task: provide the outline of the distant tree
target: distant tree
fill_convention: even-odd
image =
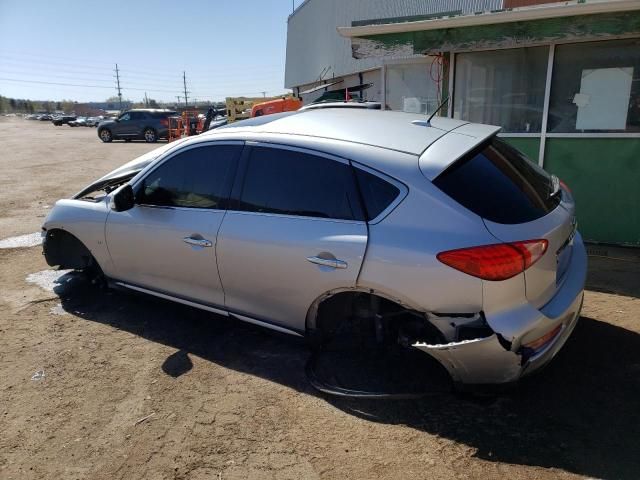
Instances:
[[[59,100],[57,103],[56,101],[56,110],[62,110],[62,104]]]
[[[149,99],[149,107],[152,108],[159,108],[159,106],[156,100],[152,99]]]
[[[74,111],[75,105],[74,107],[74,102],[71,100],[64,100],[60,103],[62,103],[62,111],[63,109],[65,113],[70,113]]]
[[[15,111],[17,107],[16,99],[12,98],[9,100],[10,106],[12,111]]]

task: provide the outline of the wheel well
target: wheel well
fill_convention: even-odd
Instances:
[[[371,292],[349,290],[327,295],[314,303],[307,317],[307,334],[313,346],[318,347],[339,338],[341,343],[346,339],[355,342],[359,345],[366,343],[388,344],[397,343],[407,346],[419,341],[425,341],[429,343],[444,343],[443,335],[429,320],[425,312],[416,311],[393,300]]]
[[[115,136],[110,128],[106,127],[101,127],[99,128],[98,129],[98,135],[99,135],[104,131],[108,131],[113,139]]]
[[[65,268],[83,270],[95,266],[99,268],[96,261],[88,248],[76,237],[72,234],[62,229],[49,229],[46,234],[43,250],[47,263],[51,266],[58,266]]]

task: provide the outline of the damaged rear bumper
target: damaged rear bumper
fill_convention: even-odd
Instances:
[[[551,361],[569,338],[578,321],[583,302],[587,268],[586,252],[578,233],[571,262],[564,281],[552,299],[539,310],[527,302],[493,315],[487,315],[486,322],[495,333],[485,337],[437,345],[418,343],[412,345],[437,359],[447,370],[456,384],[465,386],[512,383],[541,368]],[[552,333],[550,340],[533,350],[527,347],[531,341]]]
[[[557,354],[571,334],[579,318],[583,297],[582,292],[575,300],[565,315],[558,319],[553,320],[545,317],[541,320],[548,322],[551,330],[560,324],[560,330],[553,340],[533,356],[527,357],[522,348],[510,349],[508,344],[495,333],[489,337],[437,345],[431,345],[424,343],[416,343],[412,345],[437,359],[447,370],[456,384],[469,386],[474,385],[503,384],[512,383],[544,366]]]

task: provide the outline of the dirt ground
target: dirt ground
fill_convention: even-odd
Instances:
[[[309,387],[303,369],[309,353],[302,342],[201,311],[152,298],[93,288],[77,275],[49,271],[38,246],[0,249],[0,479],[371,479],[440,478],[475,479],[573,479],[577,478],[640,479],[640,264],[624,259],[591,258],[589,282],[582,318],[571,339],[549,367],[508,393],[485,398],[446,394],[418,400],[388,401],[347,400],[325,396]],[[141,142],[101,144],[95,130],[1,117],[0,122],[0,239],[39,231],[42,220],[56,199],[73,194],[93,179],[154,147]]]

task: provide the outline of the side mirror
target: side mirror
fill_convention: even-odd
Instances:
[[[113,201],[113,210],[119,212],[126,211],[134,207],[135,199],[133,189],[130,184],[127,184],[122,187],[114,194]]]

